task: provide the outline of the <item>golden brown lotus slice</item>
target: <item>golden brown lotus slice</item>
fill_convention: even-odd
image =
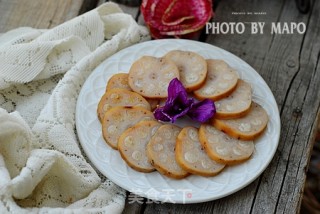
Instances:
[[[166,99],[164,98],[160,98],[162,99],[158,98],[153,98],[155,99],[150,98],[146,98],[146,99],[149,103],[151,108],[151,111],[155,110],[157,107],[165,105]]]
[[[189,173],[180,167],[176,160],[175,156],[175,152],[176,140],[181,128],[171,124],[167,124],[160,127],[152,138],[147,146],[147,155],[151,163],[155,168],[158,171],[164,175],[172,178],[179,179],[186,177]]]
[[[115,74],[108,80],[106,88],[106,91],[116,88],[125,89],[131,91],[131,88],[128,83],[128,73],[118,73],[116,74]]]
[[[153,113],[145,108],[139,107],[127,107],[117,106],[119,107],[114,107],[108,111],[106,113],[103,119],[102,124],[102,130],[103,136],[107,144],[108,144],[114,149],[118,149],[118,140],[121,134],[127,129],[131,127],[141,121],[146,120],[154,120]]]
[[[177,50],[174,50],[169,52],[165,55],[165,59],[172,60],[177,67],[178,67],[180,76],[180,80],[188,92],[193,91],[201,87],[204,82],[206,78],[207,72],[207,65],[206,61],[203,57],[198,54],[194,52]]]
[[[129,84],[132,90],[140,94],[145,97],[150,98],[166,98],[168,94],[167,90],[169,84],[172,79],[177,78],[179,79],[179,71],[175,64],[171,61],[167,60],[164,58],[158,58],[150,56],[144,56],[139,59],[133,63],[129,71]]]
[[[221,60],[213,59],[209,59],[207,62],[208,70],[206,80],[202,87],[195,91],[194,92],[195,97],[201,100],[206,98],[211,99],[215,101],[219,100],[231,94],[236,87],[239,77],[237,72],[228,65],[225,61]]]
[[[205,151],[200,142],[199,143],[198,129],[193,127],[185,127],[179,134],[177,140],[175,155],[176,153],[176,159],[178,163],[182,168],[190,173],[199,175],[204,176],[213,176],[217,174],[226,166],[211,159]]]
[[[151,165],[149,161],[146,153],[147,145],[151,138],[162,124],[156,121],[141,121],[132,127],[124,131],[121,135],[118,141],[118,149],[122,157],[126,162],[129,166],[138,171],[143,172],[151,172],[155,170],[153,166]]]
[[[207,124],[200,125],[199,134],[199,139],[202,145],[210,158],[220,163],[225,164],[231,164],[229,165],[240,163],[250,158],[253,153],[254,149],[254,145],[253,141],[242,141],[231,137],[219,130],[212,126]]]
[[[105,113],[113,107],[120,106],[128,106],[126,107],[133,106],[139,106],[144,108],[148,110],[151,110],[150,104],[139,94],[134,92],[123,89],[115,88],[117,89],[112,89],[105,92],[105,93],[100,100],[99,104],[98,105],[97,112],[99,120],[102,121],[105,114]]]
[[[220,119],[213,119],[213,125],[218,129],[222,131],[235,138],[243,140],[253,140],[260,136],[264,131],[267,125],[268,121],[268,116],[266,112],[259,104],[252,102],[252,103],[251,107],[249,111],[245,116],[241,118],[224,120]]]
[[[251,104],[252,100],[252,89],[249,83],[247,83],[244,81],[239,79],[238,82],[236,89],[227,97],[215,102],[216,110],[215,118],[224,119],[238,118],[243,116],[247,114],[250,109]]]

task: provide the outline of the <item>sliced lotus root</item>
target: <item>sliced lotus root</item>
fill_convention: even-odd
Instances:
[[[235,138],[237,138],[243,140],[253,140],[255,139],[262,134],[266,127],[268,122],[268,116],[266,112],[261,106],[256,103],[252,102],[252,104],[249,111],[245,116],[241,118],[224,120],[220,119],[213,119],[213,125],[220,130]]]
[[[180,179],[185,177],[189,174],[180,167],[175,158],[175,151],[176,139],[181,129],[175,125],[167,124],[160,127],[152,138],[147,146],[147,155],[151,163],[155,168],[158,171],[166,176],[177,179]]]
[[[118,73],[116,74],[115,74],[108,80],[106,88],[106,91],[116,88],[125,89],[131,91],[131,88],[128,83],[128,73]]]
[[[152,111],[156,109],[157,107],[165,105],[166,100],[165,98],[159,99],[161,98],[157,99],[156,98],[154,99],[150,98],[146,98],[146,99],[149,103]]]
[[[204,176],[213,176],[217,174],[222,171],[225,165],[212,160],[204,150],[202,146],[199,141],[198,129],[193,127],[185,127],[179,134],[177,139],[176,148],[176,159],[178,163],[182,168],[190,173],[199,175]]]
[[[221,131],[210,125],[204,124],[200,126],[199,133],[199,139],[202,145],[210,158],[220,163],[224,164],[228,164],[230,165],[239,163],[244,161],[250,158],[253,153],[254,149],[254,145],[253,141],[242,141],[231,137]]]
[[[129,71],[129,84],[132,90],[140,94],[145,97],[152,98],[166,98],[168,94],[167,92],[168,86],[171,80],[175,78],[179,78],[179,70],[172,61],[167,60],[164,58],[158,58],[150,56],[144,56],[139,59],[133,63]]]
[[[106,113],[103,119],[102,124],[102,130],[103,136],[107,144],[108,144],[114,149],[118,149],[118,140],[121,134],[127,129],[131,127],[137,123],[144,120],[154,120],[153,113],[145,108],[139,107],[127,107],[117,106],[119,107],[114,107],[108,111]]]
[[[250,109],[251,104],[252,100],[252,90],[250,84],[249,84],[244,81],[239,79],[238,82],[236,89],[227,97],[215,102],[216,110],[215,118],[224,119],[238,118],[243,116],[247,114]]]
[[[156,121],[141,121],[132,127],[123,132],[120,137],[118,141],[118,149],[122,157],[126,162],[129,166],[138,171],[143,172],[151,172],[155,170],[153,166],[149,162],[146,152],[146,147],[151,138],[162,124]]]
[[[105,114],[105,113],[113,107],[120,106],[139,106],[144,108],[148,110],[151,110],[150,104],[140,95],[139,94],[125,89],[121,89],[117,88],[118,89],[112,89],[105,92],[105,93],[100,100],[99,104],[98,105],[97,112],[99,120],[102,121]]]
[[[223,60],[209,59],[207,62],[207,67],[208,71],[207,75],[206,80],[202,87],[195,91],[194,92],[195,97],[201,100],[207,98],[211,99],[216,101],[225,97],[231,94],[236,87],[237,83],[239,77],[237,72],[233,69],[225,62]]]
[[[201,56],[194,52],[177,50],[174,50],[169,52],[165,55],[165,59],[172,60],[179,69],[180,80],[188,92],[193,91],[201,87],[202,85],[205,81],[207,73],[207,64],[205,59]]]

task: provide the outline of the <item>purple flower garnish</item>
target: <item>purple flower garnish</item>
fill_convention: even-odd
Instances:
[[[157,108],[154,112],[154,117],[158,120],[166,122],[170,122],[174,123],[177,118],[187,115],[192,119],[201,122],[205,122],[215,114],[215,106],[213,101],[208,99],[204,100],[200,102],[195,102],[194,98],[188,98],[187,92],[180,81],[176,78],[170,81],[168,88],[168,97],[164,106]]]
[[[198,121],[202,123],[206,122],[209,119],[214,116],[214,115],[216,111],[215,105],[213,101],[208,99],[206,99],[199,102],[193,104],[191,108],[189,110],[187,114],[191,119]]]
[[[176,119],[185,115],[186,115],[194,101],[192,98],[188,100],[188,96],[186,91],[181,82],[176,78],[170,81],[168,88],[168,97],[164,106],[160,107],[159,107],[154,111],[154,115],[156,119],[166,122],[170,122],[175,123]]]

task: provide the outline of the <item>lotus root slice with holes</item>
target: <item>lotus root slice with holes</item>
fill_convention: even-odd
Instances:
[[[128,83],[128,73],[118,73],[116,74],[115,74],[108,80],[106,88],[106,91],[116,88],[125,89],[131,91],[131,88]]]
[[[244,81],[239,79],[236,89],[227,97],[215,102],[216,110],[215,118],[222,119],[230,119],[242,117],[248,113],[249,112],[252,101],[252,89],[250,84]]]
[[[199,139],[206,152],[210,158],[220,163],[225,164],[231,165],[240,163],[250,158],[253,153],[254,149],[254,145],[253,141],[244,141],[233,138],[212,126],[207,124],[200,125],[199,134]]]
[[[162,124],[156,121],[140,121],[140,122],[128,129],[123,132],[120,137],[118,141],[118,149],[122,157],[129,166],[134,169],[141,172],[151,172],[155,170],[153,166],[151,165],[149,161],[146,153],[147,145],[151,138]]]
[[[160,127],[152,138],[147,146],[147,155],[151,163],[156,169],[158,171],[162,174],[168,177],[176,179],[181,179],[188,176],[188,172],[181,168],[177,162],[175,156],[175,150],[176,140],[178,135],[181,130],[181,128],[177,126],[169,124],[165,124]]]
[[[129,71],[129,84],[132,90],[140,94],[145,97],[150,98],[166,98],[168,95],[167,89],[169,84],[172,79],[177,78],[179,79],[179,71],[175,64],[171,61],[167,60],[164,58],[158,58],[150,56],[144,56],[139,59],[133,63]]]
[[[236,87],[239,77],[237,72],[233,69],[223,60],[209,59],[207,62],[207,68],[208,70],[206,80],[202,87],[194,91],[195,97],[201,100],[206,98],[211,99],[215,101],[219,100],[231,94]]]
[[[118,148],[118,140],[121,134],[127,129],[133,126],[137,123],[144,120],[154,120],[153,113],[145,108],[139,107],[123,107],[117,106],[119,107],[114,107],[108,111],[106,113],[103,119],[102,124],[102,130],[103,136],[107,144],[111,146],[114,150]]]
[[[211,159],[205,151],[200,142],[199,143],[198,129],[193,127],[185,127],[179,134],[177,140],[176,149],[175,154],[176,152],[176,159],[179,164],[182,168],[190,173],[195,174],[202,176],[214,176],[220,172],[224,169],[225,165],[217,162]]]
[[[218,119],[214,118],[211,123],[218,129],[222,131],[235,138],[243,140],[254,140],[260,136],[264,131],[267,126],[268,120],[269,120],[267,112],[258,104],[253,101],[249,111],[244,117],[233,119],[226,119],[228,120]]]
[[[105,92],[105,93],[100,100],[99,104],[98,105],[97,112],[99,120],[102,121],[105,114],[105,113],[113,107],[120,106],[125,106],[129,107],[136,106],[142,107],[148,110],[151,110],[150,104],[146,101],[147,100],[137,93],[123,89],[112,89]]]
[[[189,92],[193,91],[201,87],[205,80],[207,75],[207,65],[206,61],[203,57],[198,54],[194,52],[177,50],[175,50],[168,52],[165,56],[166,59],[173,61],[176,66],[177,66],[179,70],[180,80],[183,85],[186,89]]]

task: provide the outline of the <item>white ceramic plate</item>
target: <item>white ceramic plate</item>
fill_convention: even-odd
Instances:
[[[244,187],[256,179],[265,169],[271,161],[278,146],[280,131],[280,121],[278,108],[273,95],[266,83],[256,71],[245,62],[231,53],[217,47],[204,43],[189,40],[185,40],[167,39],[169,40],[158,40],[141,43],[122,50],[109,58],[96,68],[86,81],[82,88],[77,102],[76,117],[76,126],[80,141],[83,148],[87,155],[100,172],[122,188],[141,196],[157,201],[176,203],[197,203],[221,198],[237,191]],[[165,177],[157,172],[147,173],[138,172],[130,168],[122,159],[118,151],[114,150],[105,143],[102,136],[101,125],[97,117],[96,111],[99,100],[104,93],[106,84],[109,78],[114,74],[118,72],[127,72],[133,62],[143,55],[149,55],[159,57],[174,49],[193,51],[207,58],[223,59],[231,66],[237,70],[241,79],[251,83],[253,90],[253,100],[263,106],[269,115],[270,120],[266,130],[262,136],[255,143],[255,150],[253,156],[247,161],[239,165],[228,167],[215,177],[204,177],[192,175],[182,180],[176,180]]]

